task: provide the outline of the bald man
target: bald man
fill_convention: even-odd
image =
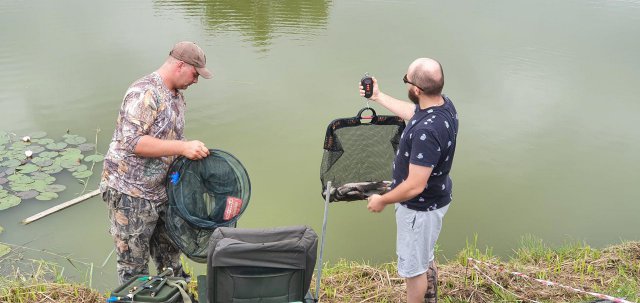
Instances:
[[[440,62],[427,58],[420,58],[412,62],[403,78],[410,102],[402,101],[380,92],[377,80],[373,77],[373,93],[370,99],[378,103],[406,121],[407,125],[402,134],[393,165],[392,190],[383,195],[374,195],[369,198],[367,207],[370,212],[381,212],[388,204],[394,204],[397,228],[396,252],[398,257],[398,274],[407,280],[407,302],[437,302],[437,274],[434,261],[434,247],[442,226],[442,221],[452,199],[452,182],[449,176],[455,151],[458,126],[458,118],[456,110],[450,98],[442,94],[444,83],[444,75]],[[364,90],[360,86],[360,94],[364,97]]]
[[[169,267],[173,269],[176,276],[184,275],[180,261],[180,251],[169,239],[164,225],[167,206],[167,199],[165,178],[170,165],[176,156],[184,156],[192,160],[198,160],[208,156],[210,152],[203,142],[196,140],[186,141],[183,134],[185,103],[182,92],[191,85],[197,83],[200,76],[207,79],[213,77],[205,66],[206,58],[202,49],[193,42],[183,41],[174,46],[162,66],[154,72],[136,81],[128,88],[122,103],[111,143],[105,158],[100,187],[103,199],[107,204],[109,212],[110,226],[109,232],[113,238],[117,259],[117,272],[121,285],[138,274],[149,274],[148,266],[149,256],[153,257],[158,273]]]

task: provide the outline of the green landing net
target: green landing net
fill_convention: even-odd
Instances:
[[[326,191],[327,181],[331,181],[330,196],[330,202],[363,200],[373,194],[381,194],[386,192],[390,189],[392,176],[392,165],[399,142],[400,137],[405,127],[405,123],[400,117],[377,115],[373,109],[368,107],[360,110],[355,117],[344,118],[333,120],[327,128],[324,145],[324,151],[320,173],[323,198]],[[372,111],[372,116],[361,116],[365,110]]]
[[[185,255],[194,261],[202,263],[206,263],[208,241],[210,236],[217,227],[234,227],[249,203],[251,188],[249,177],[243,165],[233,155],[221,150],[211,149],[208,157],[201,160],[190,160],[184,157],[179,157],[172,163],[167,177],[168,205],[166,224],[169,236]]]

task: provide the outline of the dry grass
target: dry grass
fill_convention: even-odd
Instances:
[[[80,285],[51,283],[31,283],[27,285],[10,285],[9,289],[0,293],[0,302],[9,302],[13,303],[32,302],[63,303],[68,303],[72,302],[77,303],[101,303],[106,302],[106,297],[102,294],[85,286]]]
[[[556,286],[547,286],[538,282],[508,273],[519,272],[534,278],[547,280],[567,286],[593,292],[624,298],[635,303],[640,297],[640,242],[628,242],[599,251],[584,245],[570,244],[557,249],[540,246],[541,241],[526,237],[522,246],[511,260],[504,262],[490,254],[489,249],[482,253],[474,245],[470,245],[460,253],[457,259],[443,264],[439,264],[439,302],[582,302],[596,300],[596,297],[585,295]],[[394,263],[374,267],[354,262],[342,261],[324,270],[320,294],[321,302],[405,302],[405,285],[403,280],[397,276]],[[468,257],[495,265],[490,266],[468,262]]]
[[[385,264],[375,267],[360,263],[342,260],[331,267],[323,269],[320,296],[320,302],[402,302],[404,293],[404,279],[398,277],[396,273],[396,267],[394,263]],[[315,296],[315,276],[311,284],[312,292]]]
[[[107,297],[86,285],[77,283],[68,283],[64,280],[63,273],[64,269],[58,265],[39,260],[34,260],[24,259],[17,255],[16,258],[9,258],[5,257],[0,260],[0,268],[3,275],[0,279],[0,302],[15,303],[39,302],[56,303],[84,303],[105,302]]]
[[[468,244],[455,260],[439,264],[439,302],[581,302],[595,300],[593,296],[586,296],[558,287],[552,287],[507,273],[514,270],[532,277],[547,280],[577,288],[624,298],[635,303],[640,297],[640,242],[628,242],[601,250],[595,250],[583,244],[571,244],[555,249],[547,248],[539,239],[524,238],[522,245],[506,263],[491,255],[490,250],[481,253],[474,244]],[[363,263],[342,260],[335,264],[324,268],[320,296],[320,302],[404,302],[405,281],[397,276],[394,263],[371,266]],[[28,276],[17,274],[12,277],[0,278],[0,302],[53,302],[104,303],[106,296],[82,285],[65,283],[51,267],[39,266],[35,273]],[[468,257],[492,264],[496,267],[468,262]],[[315,280],[311,285],[311,292],[315,294]]]

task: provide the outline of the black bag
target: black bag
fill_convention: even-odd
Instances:
[[[208,303],[225,303],[232,302],[255,303],[275,303],[299,301],[304,301],[310,285],[316,258],[317,242],[317,236],[313,230],[306,226],[296,226],[265,229],[240,229],[220,227],[215,230],[210,238],[207,267],[206,288]]]
[[[168,276],[164,277],[159,276],[137,275],[122,285],[116,288],[111,294],[110,298],[107,299],[107,302],[120,303],[128,302],[147,303],[191,303],[191,299],[185,290],[187,284],[184,278],[180,277],[172,277]]]

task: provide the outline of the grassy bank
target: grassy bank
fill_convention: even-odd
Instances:
[[[480,250],[472,240],[458,255],[457,259],[439,262],[439,302],[580,302],[591,301],[597,298],[558,286],[546,286],[532,278],[546,280],[572,288],[624,298],[635,303],[640,297],[640,242],[626,242],[599,250],[584,244],[574,243],[555,248],[548,247],[541,240],[525,236],[520,246],[507,261],[492,255],[489,249]],[[372,266],[365,263],[344,260],[324,268],[320,295],[321,302],[404,302],[404,280],[397,276],[394,263]],[[0,302],[59,302],[104,303],[107,296],[80,284],[66,283],[55,265],[41,263],[32,273],[26,274],[18,272],[13,276],[0,278]],[[512,274],[513,271],[525,274],[528,278]],[[315,281],[310,284],[314,293]],[[470,257],[481,262],[469,261]]]
[[[559,286],[547,286],[530,278],[545,280],[579,289],[614,296],[636,303],[640,298],[640,242],[627,242],[600,250],[594,249],[587,245],[575,243],[556,248],[550,248],[540,240],[530,237],[525,237],[520,246],[508,260],[503,260],[492,255],[489,249],[479,250],[473,241],[468,243],[466,248],[459,253],[456,259],[438,264],[439,276],[439,302],[581,302],[597,300],[594,296],[584,295]],[[324,271],[320,298],[325,302],[403,302],[405,286],[403,279],[398,278],[395,271],[395,262],[374,267],[354,262],[342,261]],[[510,273],[519,272],[531,277],[526,278]],[[483,262],[470,262],[469,258]]]

